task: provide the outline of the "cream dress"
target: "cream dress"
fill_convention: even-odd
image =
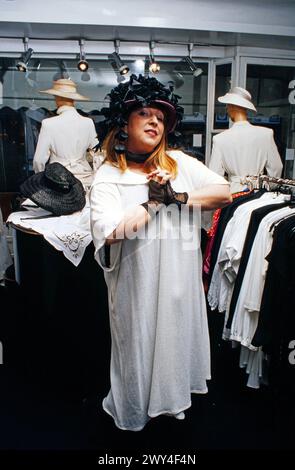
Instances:
[[[179,227],[179,211],[176,219],[162,209],[149,225],[152,236],[125,240],[111,246],[111,267],[104,266],[104,240],[118,225],[125,213],[148,199],[148,184],[145,176],[128,170],[124,173],[109,164],[104,164],[98,169],[90,194],[92,235],[96,249],[95,258],[105,271],[105,278],[108,286],[110,322],[112,345],[110,373],[111,377],[111,388],[103,403],[104,410],[111,415],[119,429],[138,431],[142,429],[150,418],[163,414],[176,415],[191,406],[191,393],[207,393],[206,380],[210,379],[210,349],[205,299],[202,285],[201,256],[199,238],[200,210],[194,211],[193,216],[183,218]],[[207,168],[203,164],[179,151],[168,152],[178,162],[178,174],[172,185],[177,192],[189,191],[213,184],[228,184],[225,180]]]

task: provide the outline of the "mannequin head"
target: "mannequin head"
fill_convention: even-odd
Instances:
[[[226,106],[227,112],[230,118],[233,122],[243,121],[247,121],[247,112],[246,108],[241,107],[236,105],[231,104],[227,104]]]
[[[67,98],[66,98],[59,96],[55,96],[55,100],[57,108],[58,108],[65,105],[68,106],[73,106],[74,108],[74,100]]]

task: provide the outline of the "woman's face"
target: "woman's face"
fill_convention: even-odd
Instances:
[[[154,149],[160,142],[164,133],[164,113],[160,109],[152,107],[146,107],[144,108],[137,109],[131,112],[128,120],[127,129],[128,136],[127,147],[130,152],[137,153],[148,153],[153,151]]]

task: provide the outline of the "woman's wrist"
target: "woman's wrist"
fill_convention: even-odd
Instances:
[[[181,206],[187,204],[187,203],[189,196],[187,192],[178,192],[174,191],[171,185],[170,181],[167,181],[165,188],[166,196],[165,201],[165,205],[176,204],[180,210]]]

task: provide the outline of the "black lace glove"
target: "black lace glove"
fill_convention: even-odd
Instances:
[[[147,202],[141,204],[152,217],[155,216],[160,209],[162,204],[165,204],[166,196],[166,184],[161,184],[151,179],[148,184],[149,184],[149,191],[148,195],[149,199]]]
[[[165,186],[165,190],[166,194],[165,202],[166,206],[170,204],[175,204],[179,207],[177,208],[180,209],[182,205],[187,203],[188,197],[188,193],[186,192],[175,192],[172,187],[170,181],[168,180]]]

